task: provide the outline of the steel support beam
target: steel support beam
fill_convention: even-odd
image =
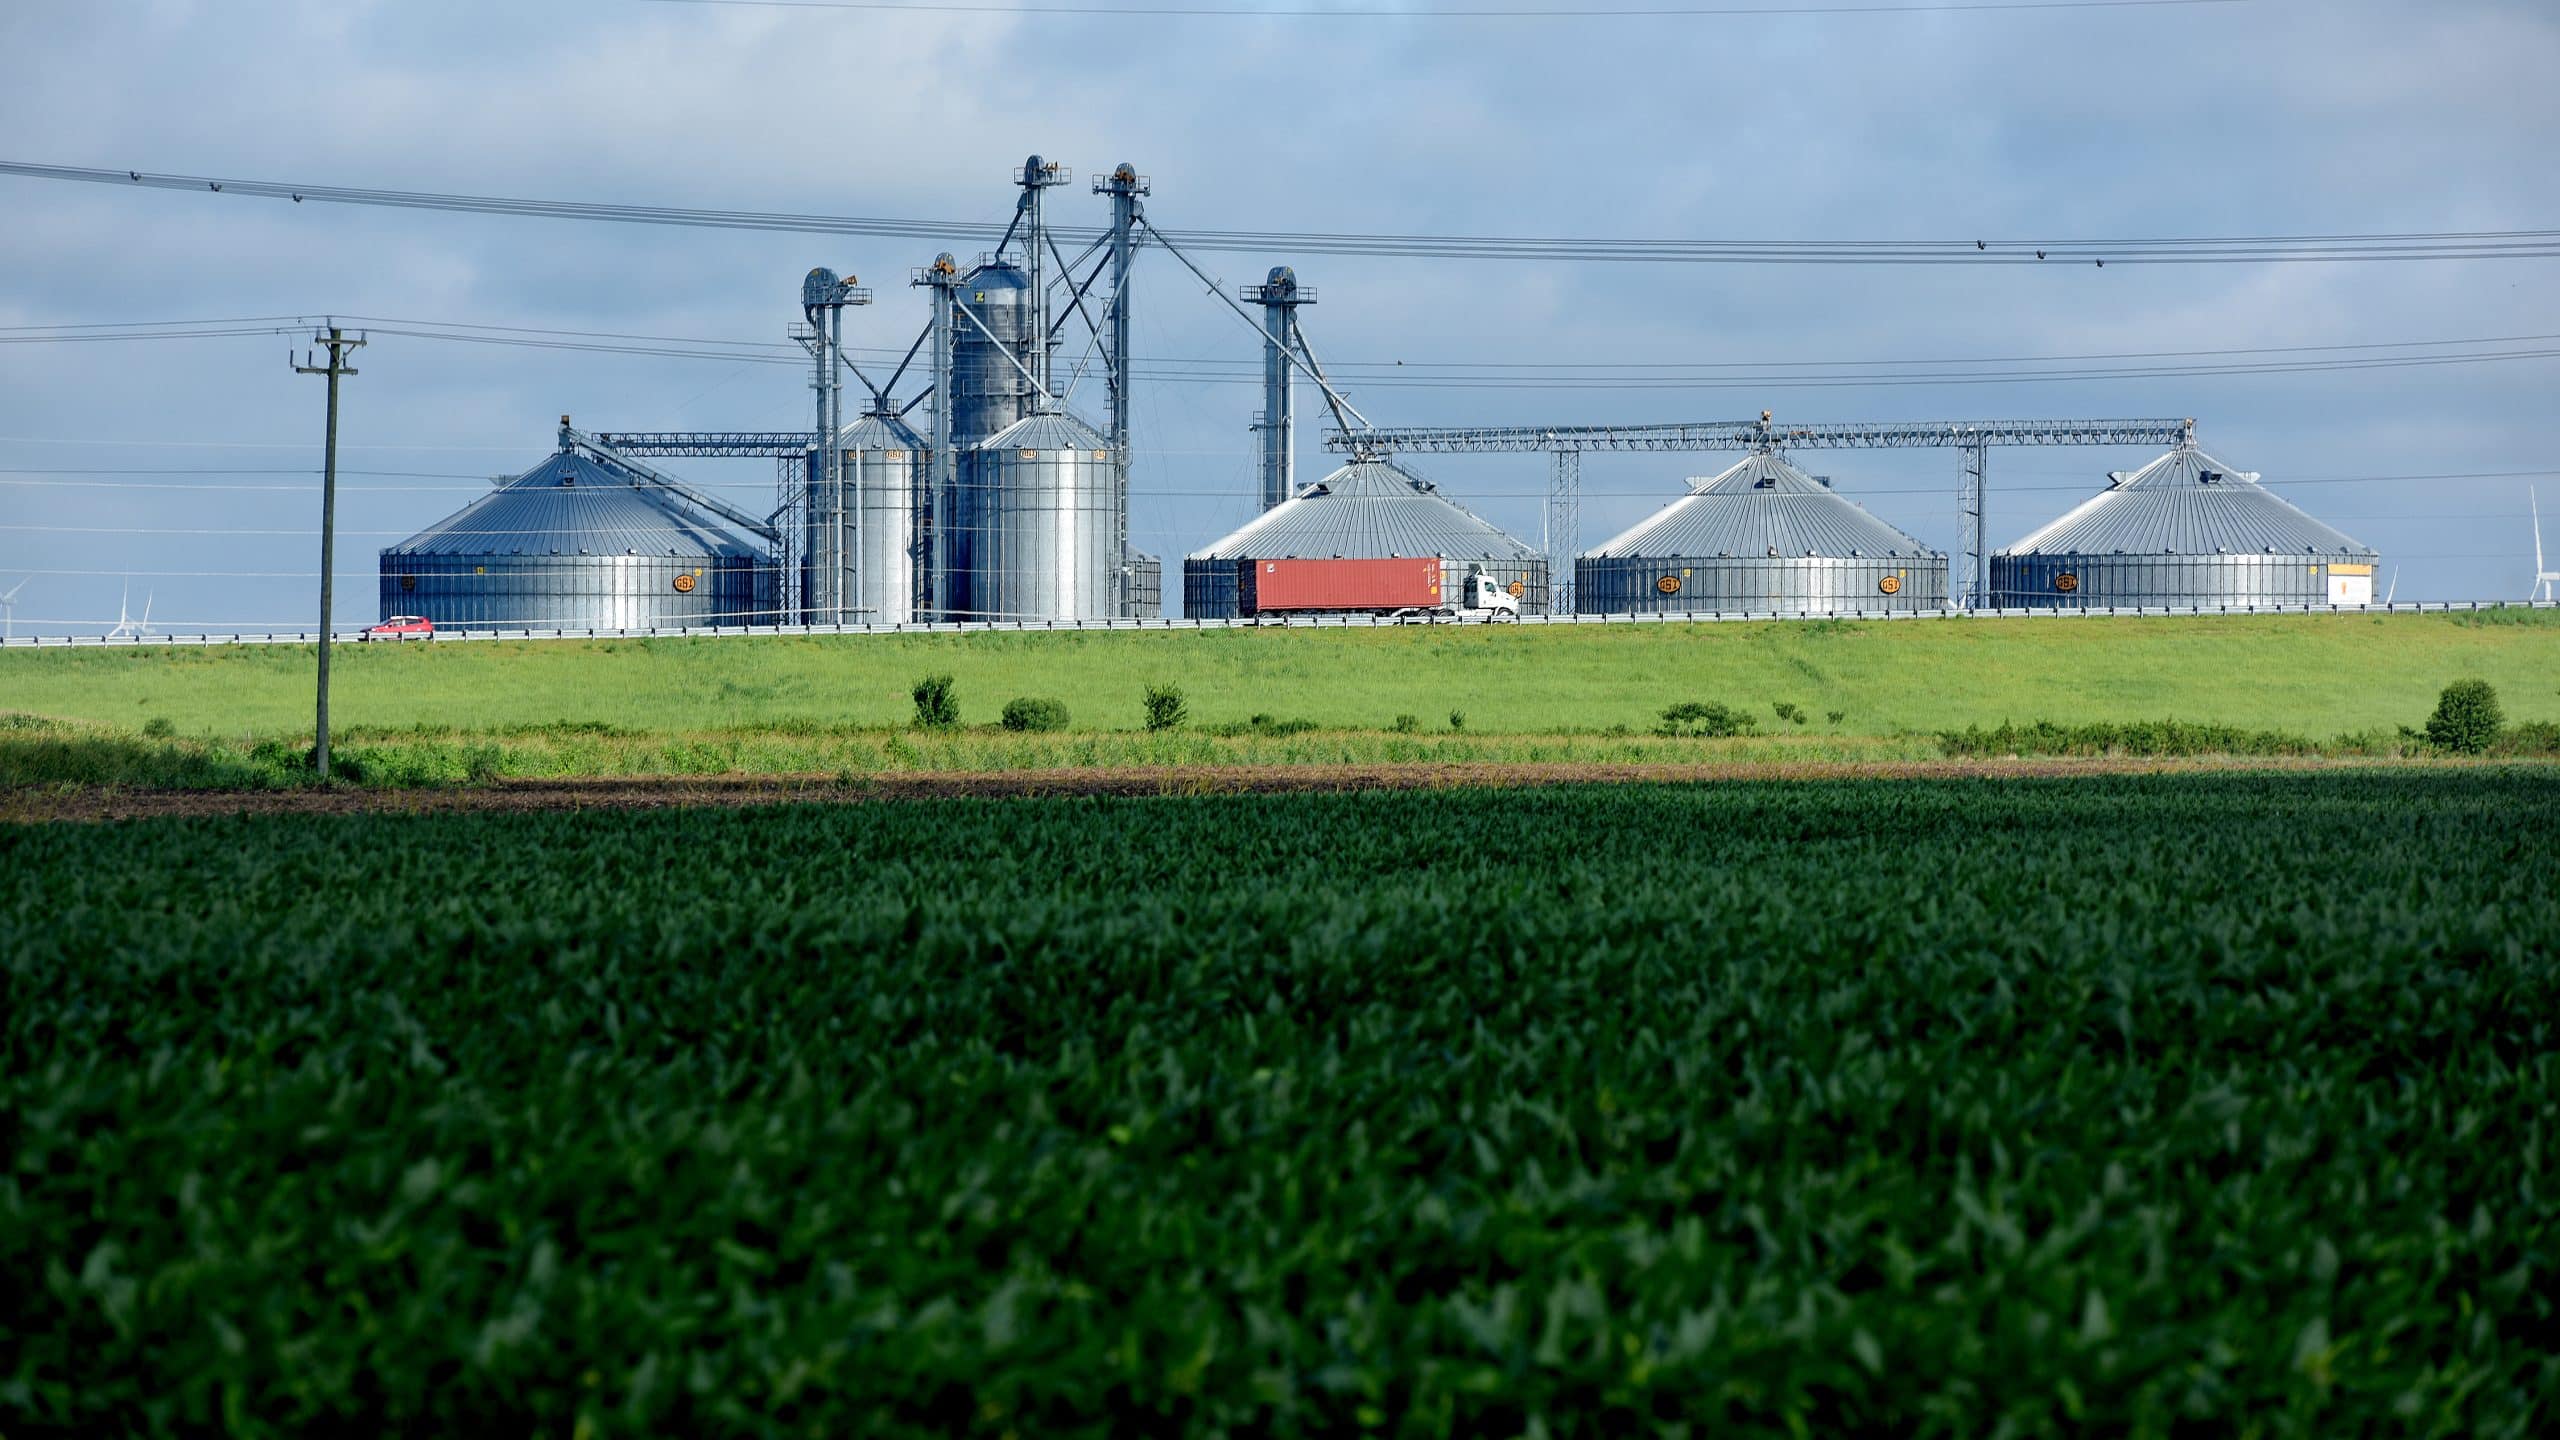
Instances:
[[[1950,566],[1954,608],[1977,609],[1989,603],[1988,549],[1985,532],[1985,483],[1988,449],[1994,446],[2192,446],[2194,419],[1947,421],[1777,425],[1766,411],[1758,420],[1586,426],[1426,427],[1332,431],[1325,438],[1329,450],[1361,453],[1552,453],[1556,467],[1549,491],[1547,524],[1553,567],[1562,507],[1570,506],[1578,529],[1579,457],[1583,451],[1662,452],[1822,449],[1954,448],[1960,452],[1960,474],[1957,504],[1962,564]],[[1570,591],[1561,569],[1550,576],[1561,594]],[[1568,556],[1577,550],[1567,536]]]
[[[1131,389],[1133,374],[1131,339],[1132,274],[1141,197],[1150,193],[1149,182],[1129,164],[1121,163],[1109,176],[1096,179],[1094,188],[1108,195],[1113,209],[1109,245],[1113,288],[1108,307],[1108,437],[1113,457],[1114,500],[1112,511],[1116,545],[1112,572],[1112,614],[1127,615],[1130,609],[1130,552],[1128,526],[1131,467]]]
[[[1395,453],[1526,453],[1555,450],[1562,441],[1581,451],[1665,452],[1754,450],[1771,445],[1787,449],[1940,448],[1972,444],[2061,446],[2178,445],[2189,435],[2192,422],[2183,419],[1863,422],[1776,425],[1766,419],[1609,426],[1411,427],[1332,431],[1325,441],[1329,450]]]
[[[704,512],[744,530],[774,547],[783,542],[777,528],[640,461],[636,457],[605,442],[603,437],[576,430],[564,414],[557,435],[561,451],[579,451],[642,482],[663,488]]]
[[[1553,451],[1546,524],[1550,573],[1550,614],[1572,614],[1575,588],[1575,561],[1579,551],[1581,472],[1581,453],[1578,449],[1560,448]]]
[[[1273,267],[1263,285],[1244,287],[1239,298],[1261,305],[1264,315],[1264,407],[1255,422],[1261,507],[1266,512],[1294,496],[1294,376],[1291,370],[1292,351],[1296,344],[1295,308],[1317,302],[1316,289],[1298,285],[1291,267]]]
[[[912,283],[931,288],[931,353],[933,433],[925,496],[919,510],[917,543],[918,572],[925,577],[924,613],[938,620],[950,612],[950,584],[949,525],[956,471],[952,449],[954,416],[952,403],[955,290],[960,278],[955,259],[946,251],[930,266],[916,271]]]
[[[701,432],[608,432],[595,432],[593,440],[623,456],[634,458],[785,458],[803,456],[817,445],[815,432],[723,431]]]
[[[1965,548],[1961,572],[1954,579],[1958,591],[1956,608],[1979,609],[1987,603],[1987,563],[1984,520],[1984,490],[1986,474],[1987,444],[1979,440],[1957,446],[1960,462],[1958,501],[1959,526]]]

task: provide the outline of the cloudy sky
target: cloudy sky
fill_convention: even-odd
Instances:
[[[1151,213],[1166,229],[1771,240],[2002,240],[2560,229],[2560,9],[2543,0],[2336,0],[1738,15],[1627,15],[1552,0],[1477,0],[1545,16],[1427,15],[1428,3],[1292,0],[1293,15],[1022,14],[1004,5],[815,8],[616,0],[14,0],[0,7],[0,160],[330,185],[836,215],[1002,221],[1013,167],[1035,151],[1076,169],[1059,221],[1101,222],[1082,177],[1127,159],[1153,178]],[[1306,328],[1380,423],[1875,419],[2197,415],[2207,447],[2383,553],[2401,600],[2523,596],[2529,579],[2528,485],[2560,513],[2560,258],[2321,264],[1860,267],[1353,258],[1272,252],[1201,257],[1229,288],[1287,262],[1322,293]],[[851,342],[903,350],[926,316],[904,277],[939,244],[373,209],[0,176],[0,327],[312,315],[780,343],[806,269],[824,263],[877,286]],[[281,334],[0,347],[0,592],[19,584],[19,633],[112,625],[124,593],[167,628],[296,627],[313,614],[321,384],[290,372]],[[542,457],[561,412],[592,428],[805,427],[810,395],[787,350],[708,360],[376,336],[346,387],[340,614],[372,617],[375,551]],[[1252,514],[1253,337],[1161,254],[1141,264],[1138,348],[1186,373],[1139,390],[1134,532],[1140,547],[1177,558]],[[2147,454],[2056,449],[1995,451],[1989,529],[1995,546],[2039,524]],[[1951,453],[1824,454],[1839,487],[1936,546],[1956,545]],[[1640,519],[1716,456],[1597,457],[1586,467],[1586,544]],[[1545,467],[1538,457],[1444,457],[1417,467],[1515,534],[1538,537]],[[770,462],[682,465],[759,513],[770,505]],[[1244,0],[1187,0],[1189,12],[1283,8]]]

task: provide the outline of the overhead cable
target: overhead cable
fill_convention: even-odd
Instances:
[[[1565,260],[1583,263],[1953,265],[2280,263],[2560,257],[2560,229],[2275,236],[2131,237],[2109,239],[1783,240],[1747,241],[1260,231],[1163,230],[1165,238],[1193,250],[1445,259]],[[0,161],[0,174],[38,179],[283,200],[528,217],[777,232],[860,235],[942,242],[998,242],[1004,228],[987,223],[621,204],[339,186]],[[1060,229],[1080,244],[1103,232]]]

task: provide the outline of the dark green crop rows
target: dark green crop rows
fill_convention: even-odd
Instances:
[[[2550,1174],[2560,1067],[2560,781],[2544,771],[1631,789],[0,828],[7,1174],[0,1184],[0,1431],[511,1434],[1254,1433],[2548,1434],[2560,1392],[2560,1189]]]

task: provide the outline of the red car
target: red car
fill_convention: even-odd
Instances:
[[[369,640],[396,639],[414,636],[430,636],[434,629],[432,621],[423,617],[411,616],[395,616],[364,631],[364,638]]]

